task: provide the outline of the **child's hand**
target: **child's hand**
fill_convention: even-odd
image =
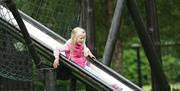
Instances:
[[[92,59],[96,59],[96,57],[92,54],[89,55]]]
[[[59,65],[59,58],[55,58],[53,65],[54,68],[57,68]]]

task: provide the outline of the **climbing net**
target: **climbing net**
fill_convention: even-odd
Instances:
[[[4,77],[16,80],[23,80],[28,81],[32,79],[32,59],[27,49],[27,48],[24,43],[16,39],[11,35],[7,32],[7,27],[4,27],[1,23],[0,26],[0,51],[0,69],[0,75]]]
[[[80,1],[82,0],[16,0],[16,2],[18,9],[19,9],[33,18],[44,25],[52,30],[57,33],[66,38],[69,37],[70,33],[70,30],[74,27],[79,25],[80,17],[81,8]]]
[[[2,3],[0,3],[0,63],[1,61],[0,68],[0,76],[11,79],[18,80],[27,81],[31,81],[33,78],[33,71],[34,67],[33,66],[33,62],[34,62],[28,50],[27,46],[24,41],[25,41],[22,37],[18,37],[18,33],[14,33],[10,32],[15,30],[13,29],[19,29],[19,27],[11,13],[6,7],[6,4]],[[73,27],[78,25],[79,24],[80,10],[80,5],[79,0],[16,0],[15,2],[18,8],[19,9],[30,16],[38,21],[47,27],[62,35],[64,37],[69,37],[70,33],[70,31]],[[44,57],[40,54],[39,54],[41,59],[45,60],[47,64],[51,65],[51,63],[47,63],[50,61]],[[7,9],[7,11],[4,11],[4,9]]]

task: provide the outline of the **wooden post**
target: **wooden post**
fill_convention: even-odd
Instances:
[[[77,79],[75,77],[71,76],[70,83],[70,90],[68,91],[76,91],[76,87]]]
[[[122,18],[123,6],[124,0],[118,0],[116,6],[112,22],[110,29],[109,36],[108,34],[108,39],[106,43],[105,50],[103,56],[103,63],[108,66],[110,66],[112,57],[113,55],[113,53],[117,39],[118,30],[120,29],[121,22]]]
[[[158,53],[158,56],[161,62],[162,62],[161,54],[160,45],[160,39],[159,28],[157,15],[156,11],[157,13],[156,9],[155,0],[145,0],[146,11],[147,17],[147,31],[148,31],[150,36],[152,40],[154,45],[155,45],[156,52]],[[152,90],[155,91],[159,91],[158,85],[156,81],[157,79],[154,74],[152,70],[151,72],[152,84]]]
[[[137,32],[143,47],[145,51],[145,53],[148,59],[151,69],[154,73],[154,74],[158,80],[156,80],[156,83],[160,85],[158,85],[159,91],[170,91],[170,87],[167,80],[164,72],[162,68],[162,65],[158,56],[157,52],[155,50],[155,46],[154,46],[152,41],[150,37],[147,32],[143,22],[139,14],[137,6],[135,0],[127,0],[127,5],[130,13],[134,22],[136,29]]]
[[[80,0],[81,6],[81,12],[80,21],[80,25],[78,25],[84,29],[88,28],[87,27],[87,5],[86,0]]]
[[[56,77],[53,69],[44,69],[45,77],[44,76],[45,80],[44,78],[45,82],[45,90],[43,91],[57,91],[56,88]]]
[[[86,28],[87,32],[87,45],[93,54],[96,55],[96,49],[95,44],[96,40],[95,42],[96,38],[95,23],[94,7],[94,0],[87,0],[87,30]]]

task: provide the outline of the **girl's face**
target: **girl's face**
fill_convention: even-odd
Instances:
[[[84,34],[86,33],[82,33],[77,36],[76,44],[78,45],[82,45],[84,43],[86,35]]]

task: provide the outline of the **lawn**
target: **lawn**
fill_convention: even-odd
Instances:
[[[180,91],[180,83],[175,83],[177,84],[171,84],[171,91]],[[151,85],[145,85],[144,87],[143,85],[143,90],[146,91],[151,91]]]

